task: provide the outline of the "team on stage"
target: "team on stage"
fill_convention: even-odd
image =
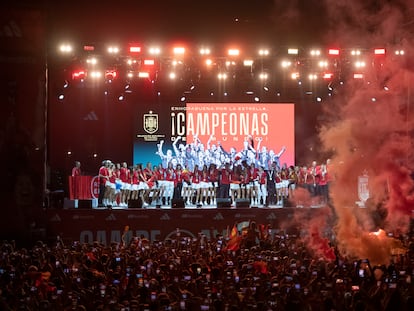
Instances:
[[[235,206],[238,199],[249,202],[250,206],[283,206],[283,202],[294,195],[295,188],[302,187],[308,190],[311,196],[320,198],[320,203],[326,203],[328,199],[328,186],[332,176],[328,173],[329,161],[318,165],[315,160],[309,167],[289,166],[280,163],[280,158],[285,150],[284,146],[277,154],[273,150],[261,145],[262,140],[258,139],[258,146],[254,149],[254,139],[250,136],[246,138],[241,149],[232,148],[228,151],[224,150],[220,143],[212,144],[213,136],[208,140],[206,146],[195,136],[192,143],[184,144],[178,136],[172,144],[173,150],[163,151],[163,140],[158,144],[156,153],[160,158],[161,162],[157,166],[148,163],[144,166],[139,163],[130,168],[126,162],[115,164],[108,160],[104,160],[99,170],[100,191],[98,200],[101,207],[105,206],[110,207],[114,206],[127,207],[130,200],[140,200],[143,207],[162,205],[170,206],[173,199],[183,199],[186,206],[217,206],[217,198],[230,200],[231,205]]]

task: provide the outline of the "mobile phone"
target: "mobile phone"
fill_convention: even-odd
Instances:
[[[151,300],[154,301],[155,301],[157,296],[155,292],[152,292],[151,295]]]

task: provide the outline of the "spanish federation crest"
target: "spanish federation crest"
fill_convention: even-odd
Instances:
[[[143,115],[143,127],[145,131],[149,134],[154,134],[158,129],[158,114],[154,114],[153,111],[149,111],[149,113]]]

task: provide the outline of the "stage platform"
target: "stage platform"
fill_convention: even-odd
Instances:
[[[45,214],[45,221],[47,234],[49,239],[59,236],[67,243],[78,241],[82,243],[92,243],[96,241],[106,245],[115,242],[120,242],[122,233],[127,224],[130,228],[132,236],[143,236],[152,241],[170,239],[175,239],[178,227],[181,236],[196,237],[201,233],[209,239],[215,237],[219,234],[227,236],[233,225],[238,223],[254,221],[258,224],[269,225],[272,234],[277,234],[282,230],[295,230],[298,226],[297,221],[330,214],[330,209],[326,207],[288,207],[275,206],[267,207],[256,207],[252,206],[244,207],[191,206],[177,208],[169,206],[155,206],[143,208],[127,208],[123,207],[103,208],[80,208],[46,209]]]

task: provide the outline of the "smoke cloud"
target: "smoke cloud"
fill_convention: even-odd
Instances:
[[[327,32],[327,42],[330,38],[335,45],[352,48],[363,44],[369,55],[363,81],[355,81],[351,74],[336,85],[336,95],[325,111],[330,120],[321,126],[319,136],[325,151],[333,153],[331,170],[335,172],[336,179],[330,190],[334,209],[337,216],[336,232],[339,249],[342,255],[367,259],[380,264],[389,262],[392,251],[401,247],[395,240],[383,234],[378,235],[370,233],[379,229],[407,232],[414,205],[413,180],[410,175],[413,169],[412,138],[414,131],[413,116],[414,108],[412,104],[410,85],[414,82],[412,67],[408,61],[392,56],[393,49],[404,49],[407,58],[413,50],[412,34],[406,26],[410,23],[409,16],[414,7],[414,1],[395,2],[383,1],[340,1],[326,0],[326,9],[330,27]],[[358,178],[365,171],[369,177],[368,186],[370,197],[365,208],[356,207],[355,201],[360,200],[356,197]],[[386,47],[387,57],[373,54],[373,47]]]

